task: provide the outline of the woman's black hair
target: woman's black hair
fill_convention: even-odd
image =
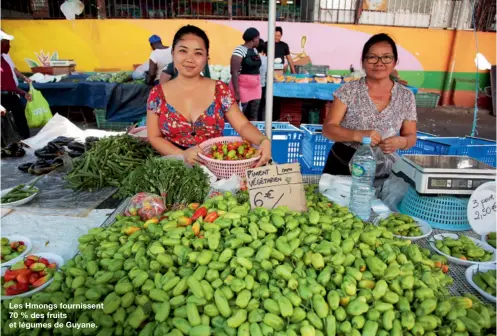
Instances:
[[[267,52],[267,44],[264,40],[260,39],[259,44],[256,49],[257,49],[258,53],[262,53],[266,54]]]
[[[249,28],[244,32],[243,37],[242,37],[245,42],[249,42],[261,35],[260,34],[259,32],[256,28],[250,27],[252,28]]]
[[[394,40],[388,35],[384,33],[380,33],[382,34],[377,34],[372,36],[365,44],[363,48],[361,60],[364,60],[369,52],[370,48],[374,45],[378,43],[385,42],[389,44],[392,48],[392,50],[395,62],[399,61],[398,60],[398,51]]]
[[[204,41],[207,52],[208,54],[210,45],[209,40],[207,35],[203,30],[196,26],[191,25],[187,25],[182,27],[178,30],[174,36],[172,46],[173,51],[174,49],[177,44],[184,36],[188,35],[192,35],[196,36],[200,38]]]

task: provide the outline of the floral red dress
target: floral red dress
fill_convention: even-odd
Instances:
[[[210,106],[193,122],[189,121],[171,105],[167,103],[162,87],[158,85],[151,90],[147,103],[147,109],[153,112],[159,116],[159,126],[164,137],[169,141],[181,148],[188,148],[199,144],[209,139],[222,136],[225,122],[224,119],[225,114],[231,107],[235,100],[228,86],[220,80],[216,82],[214,99]]]

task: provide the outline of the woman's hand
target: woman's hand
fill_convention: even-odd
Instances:
[[[375,130],[366,130],[364,131],[358,131],[360,139],[358,137],[357,142],[363,143],[362,142],[362,138],[366,137],[370,137],[371,139],[371,146],[375,146],[379,144],[382,140],[381,134]]]
[[[198,153],[202,151],[201,150],[199,146],[195,146],[183,151],[183,157],[185,162],[190,165],[195,165],[193,164],[199,163],[199,164],[203,163],[202,159],[198,156]]]
[[[259,148],[256,154],[261,156],[261,157],[256,166],[257,167],[259,167],[267,163],[268,163],[271,158],[271,142],[266,138],[260,143]]]
[[[31,94],[30,94],[26,92],[24,96],[25,98],[28,102],[32,101],[32,97]]]
[[[388,138],[381,141],[379,145],[380,149],[386,154],[389,154],[394,152],[399,149],[405,148],[407,145],[407,140],[405,137],[399,136],[395,136]]]

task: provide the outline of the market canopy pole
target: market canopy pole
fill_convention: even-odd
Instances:
[[[266,90],[265,122],[265,126],[266,136],[270,139],[272,139],[273,100],[274,65],[275,49],[275,40],[276,12],[276,0],[269,0],[268,23],[267,67]]]

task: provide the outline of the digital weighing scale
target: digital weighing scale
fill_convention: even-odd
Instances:
[[[481,185],[487,182],[496,180],[496,169],[486,164],[466,156],[423,155],[404,155],[401,160],[396,161],[392,169],[393,173],[408,183],[421,195],[471,195],[473,191]]]

